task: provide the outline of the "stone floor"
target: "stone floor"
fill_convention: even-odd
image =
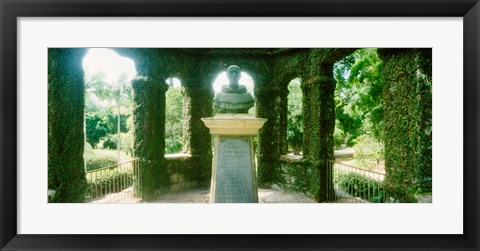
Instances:
[[[290,192],[285,191],[279,188],[273,188],[269,189],[258,189],[259,199],[259,203],[315,203],[314,200],[300,193]],[[208,203],[210,195],[209,193],[209,189],[205,188],[201,188],[199,189],[194,189],[186,191],[161,195],[159,198],[149,203]],[[132,195],[132,188],[128,188],[119,193],[110,194],[100,199],[94,200],[88,203],[140,203],[140,199]]]
[[[313,199],[309,198],[304,195],[300,193],[289,192],[279,189],[264,189],[258,188],[259,203],[316,203]],[[187,191],[173,194],[166,194],[159,197],[154,203],[208,203],[210,198],[209,189],[195,189]]]

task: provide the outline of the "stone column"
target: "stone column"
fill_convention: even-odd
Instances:
[[[62,49],[50,48],[48,51],[48,188],[56,191],[52,202],[72,203],[72,202],[84,202],[84,192],[86,188],[86,181],[83,156],[84,148],[84,75],[82,67],[82,61],[86,51],[85,49]]]
[[[132,83],[134,91],[135,111],[134,109],[135,122],[135,138],[134,147],[135,155],[140,159],[141,177],[141,186],[144,200],[154,199],[157,193],[168,190],[170,184],[170,180],[164,156],[165,152],[165,94],[168,88],[163,78],[143,77],[137,77]]]

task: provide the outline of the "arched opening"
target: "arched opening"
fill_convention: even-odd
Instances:
[[[215,94],[220,93],[223,85],[228,85],[229,81],[227,77],[227,73],[228,72],[224,71],[220,73],[219,73],[214,82],[213,83],[213,89]],[[242,70],[241,75],[241,76],[239,80],[239,84],[243,85],[246,87],[247,91],[251,93],[253,97],[254,95],[254,81],[252,77],[247,73],[243,71]],[[253,107],[249,109],[248,114],[255,114],[256,110],[256,108],[255,103]]]
[[[131,82],[137,74],[133,60],[120,56],[111,49],[103,48],[94,48],[89,49],[83,60],[83,64],[85,83],[85,108],[84,115],[85,149],[84,155],[85,163],[85,170],[89,171],[129,161],[133,159],[134,128],[133,127],[133,92]]]
[[[295,78],[290,81],[288,85],[287,107],[288,111],[287,120],[287,130],[288,152],[289,154],[298,155],[302,155],[303,133],[303,108],[302,101],[303,95],[301,87],[301,78]]]
[[[381,61],[377,53],[377,48],[366,48],[358,50],[339,61],[334,66],[333,73],[337,83],[335,92],[336,116],[334,138],[336,149],[344,149],[345,156],[340,155],[338,159],[347,158],[349,153],[355,153],[351,157],[348,163],[370,170],[384,172],[384,139],[383,132],[385,123],[384,118],[383,87],[384,83],[381,77]]]
[[[185,122],[184,119],[184,97],[182,84],[180,79],[173,77],[171,77],[166,80],[166,83],[169,87],[166,93],[165,114],[165,153],[170,154],[181,153],[185,148],[184,146],[186,142],[183,141],[183,126]]]

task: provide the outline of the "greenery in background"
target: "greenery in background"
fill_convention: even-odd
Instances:
[[[381,142],[385,139],[383,133],[385,125],[384,119],[383,86],[382,75],[381,71],[382,63],[375,48],[368,48],[364,49],[360,49],[336,63],[333,70],[334,76],[337,83],[335,92],[336,112],[336,124],[335,143],[339,146],[338,144],[347,143],[348,147],[355,144],[355,138],[361,135],[366,134],[372,135],[376,140]],[[342,141],[341,136],[344,137]]]
[[[293,151],[294,155],[299,155],[302,147],[303,137],[303,121],[302,100],[301,79],[297,78],[291,81],[288,86],[288,92],[289,90],[288,99],[288,117],[287,136],[288,142]]]
[[[384,144],[376,139],[372,136],[368,134],[365,134],[358,137],[354,140],[355,144],[353,148],[355,151],[354,156],[356,160],[357,165],[364,168],[371,170],[379,167],[380,162],[384,157]]]
[[[306,195],[312,198],[318,198],[318,190],[319,182],[318,178],[319,174],[318,168],[311,165],[307,162],[303,160],[298,160],[294,161],[290,160],[288,161],[280,161],[279,164],[281,167],[282,178],[278,179],[277,180],[278,185],[284,189],[287,190],[304,193]]]
[[[183,147],[182,141],[183,133],[183,99],[182,88],[170,86],[166,94],[166,100],[165,123],[165,153],[168,154],[181,152]]]
[[[108,125],[105,120],[104,116],[97,112],[91,111],[89,112],[85,112],[86,134],[86,140],[92,147],[96,147],[100,140],[105,137],[110,130],[108,127]]]
[[[98,143],[101,141],[105,141],[109,136],[117,133],[117,115],[113,114],[112,112],[108,110],[102,113],[97,111],[91,111],[85,113],[86,130],[86,140],[92,147],[97,148]],[[129,132],[129,128],[127,126],[127,120],[130,115],[128,114],[120,114],[120,132],[125,133]],[[103,143],[103,148],[116,149],[116,138],[114,144],[109,147],[105,147],[105,143]]]
[[[100,72],[86,80],[86,110],[85,114],[86,136],[86,140],[94,149],[100,144],[100,148],[111,149],[117,149],[119,131],[120,133],[120,149],[131,154],[133,147],[133,118],[132,114],[133,106],[133,98],[132,94],[133,90],[130,83],[127,80],[126,74],[121,74],[114,84],[108,82],[104,73]],[[93,158],[100,159],[101,155]],[[109,161],[105,160],[106,164]]]

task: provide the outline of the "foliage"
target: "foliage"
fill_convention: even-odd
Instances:
[[[383,143],[379,141],[374,137],[367,134],[365,134],[360,136],[355,139],[356,144],[352,147],[355,151],[354,156],[356,160],[362,167],[367,168],[371,168],[376,167],[379,161],[384,158],[384,147]]]
[[[340,189],[349,194],[355,197],[358,197],[369,201],[378,203],[387,201],[386,188],[384,183],[380,181],[366,177],[360,174],[353,172],[343,174],[336,174],[334,178],[334,182]]]
[[[84,154],[84,157],[86,161],[86,167],[87,171],[95,170],[101,168],[112,166],[117,164],[118,161],[116,157],[111,155],[99,154],[92,152],[93,153]]]
[[[133,103],[133,90],[130,82],[128,81],[126,73],[122,73],[117,80],[113,81],[113,82],[106,79],[106,75],[102,72],[98,72],[89,79],[85,79],[85,92],[89,95],[96,97],[90,100],[91,104],[95,109],[102,105],[99,101],[105,101],[103,104],[109,107],[116,105],[127,107],[131,107]],[[92,102],[93,100],[98,102]],[[93,107],[89,107],[90,109]]]
[[[111,112],[107,112],[105,115],[104,120],[107,125],[108,130],[107,133],[109,134],[113,134],[117,133],[118,129],[118,119],[120,119],[120,128],[119,128],[121,133],[126,133],[129,129],[127,126],[127,120],[129,116],[130,118],[130,114],[120,114],[119,118],[117,115]]]
[[[404,49],[400,50],[382,49],[380,54],[384,63],[383,70],[386,85],[384,89],[385,103],[385,166],[387,174],[387,183],[389,192],[398,202],[415,202],[414,194],[419,193],[430,192],[432,187],[432,92],[431,59],[432,61],[431,49]]]
[[[170,177],[164,157],[165,151],[165,143],[164,139],[165,131],[165,93],[168,87],[163,80],[147,78],[148,77],[138,77],[133,81],[135,108],[134,112],[135,120],[134,144],[135,154],[139,159],[140,170],[140,174],[142,178],[141,187],[142,185],[143,198],[148,201],[154,199],[159,190],[167,189],[170,183]]]
[[[302,146],[303,140],[303,121],[302,100],[301,79],[297,78],[291,81],[288,86],[288,92],[289,90],[288,99],[288,115],[287,124],[288,122],[287,131],[287,137],[288,141],[292,147],[295,155],[299,155]]]
[[[127,154],[131,152],[133,148],[134,139],[133,138],[133,134],[130,130],[128,133],[120,133],[120,150],[127,152]],[[119,149],[117,148],[118,138],[118,134],[108,134],[105,138],[103,142],[103,148],[106,149]]]
[[[339,123],[341,123],[337,120],[335,120],[334,138],[334,142],[335,146],[337,149],[341,147],[345,142],[345,138],[346,138],[344,131],[340,128]]]
[[[97,112],[86,112],[85,114],[86,132],[86,139],[89,144],[93,147],[96,147],[97,145],[103,137],[105,137],[110,130],[108,127],[108,125],[105,120],[104,116],[102,116]]]
[[[165,123],[165,149],[167,154],[181,152],[183,147],[182,141],[183,133],[183,98],[182,89],[178,88],[170,87],[166,94],[166,100]]]
[[[116,134],[117,130],[117,116],[109,112],[101,113],[92,111],[85,113],[86,133],[86,138],[88,143],[95,147],[102,140],[110,140],[109,135]],[[120,117],[120,132],[124,133],[128,132],[127,120],[130,116],[121,114]],[[116,140],[113,145],[108,143],[107,142],[106,146],[104,142],[104,148],[116,149]]]
[[[86,188],[86,181],[84,171],[84,161],[83,157],[84,147],[84,128],[83,124],[84,102],[84,87],[82,65],[82,58],[85,53],[85,49],[69,49],[49,48],[48,51],[48,189],[56,191],[52,202],[61,203],[66,203],[83,202]]]
[[[354,144],[353,139],[365,133],[371,134],[380,141],[383,141],[384,121],[383,88],[382,73],[381,69],[382,63],[377,53],[377,49],[371,48],[359,50],[341,60],[334,65],[334,75],[337,85],[335,92],[336,112],[336,118],[341,122],[337,125],[346,133],[344,134],[348,136],[347,143],[350,147]]]
[[[301,192],[312,198],[317,198],[318,196],[319,179],[317,178],[320,174],[319,175],[318,169],[311,165],[306,161],[298,161],[282,160],[279,164],[281,165],[282,175],[283,178],[277,181],[282,188],[293,191],[297,192]]]
[[[123,72],[115,82],[108,82],[104,73],[99,72],[86,81],[86,95],[90,97],[87,101],[88,108],[85,114],[86,132],[87,141],[95,147],[99,142],[103,140],[103,147],[109,149],[115,149],[119,139],[114,139],[112,135],[118,135],[118,132],[125,133],[129,132],[129,127],[126,122],[131,116],[131,110],[133,106],[132,88],[130,83],[128,82],[126,74]],[[128,145],[133,145],[133,138]],[[126,151],[132,147],[125,147]],[[89,102],[95,100],[97,102]],[[103,103],[99,101],[104,101]]]

